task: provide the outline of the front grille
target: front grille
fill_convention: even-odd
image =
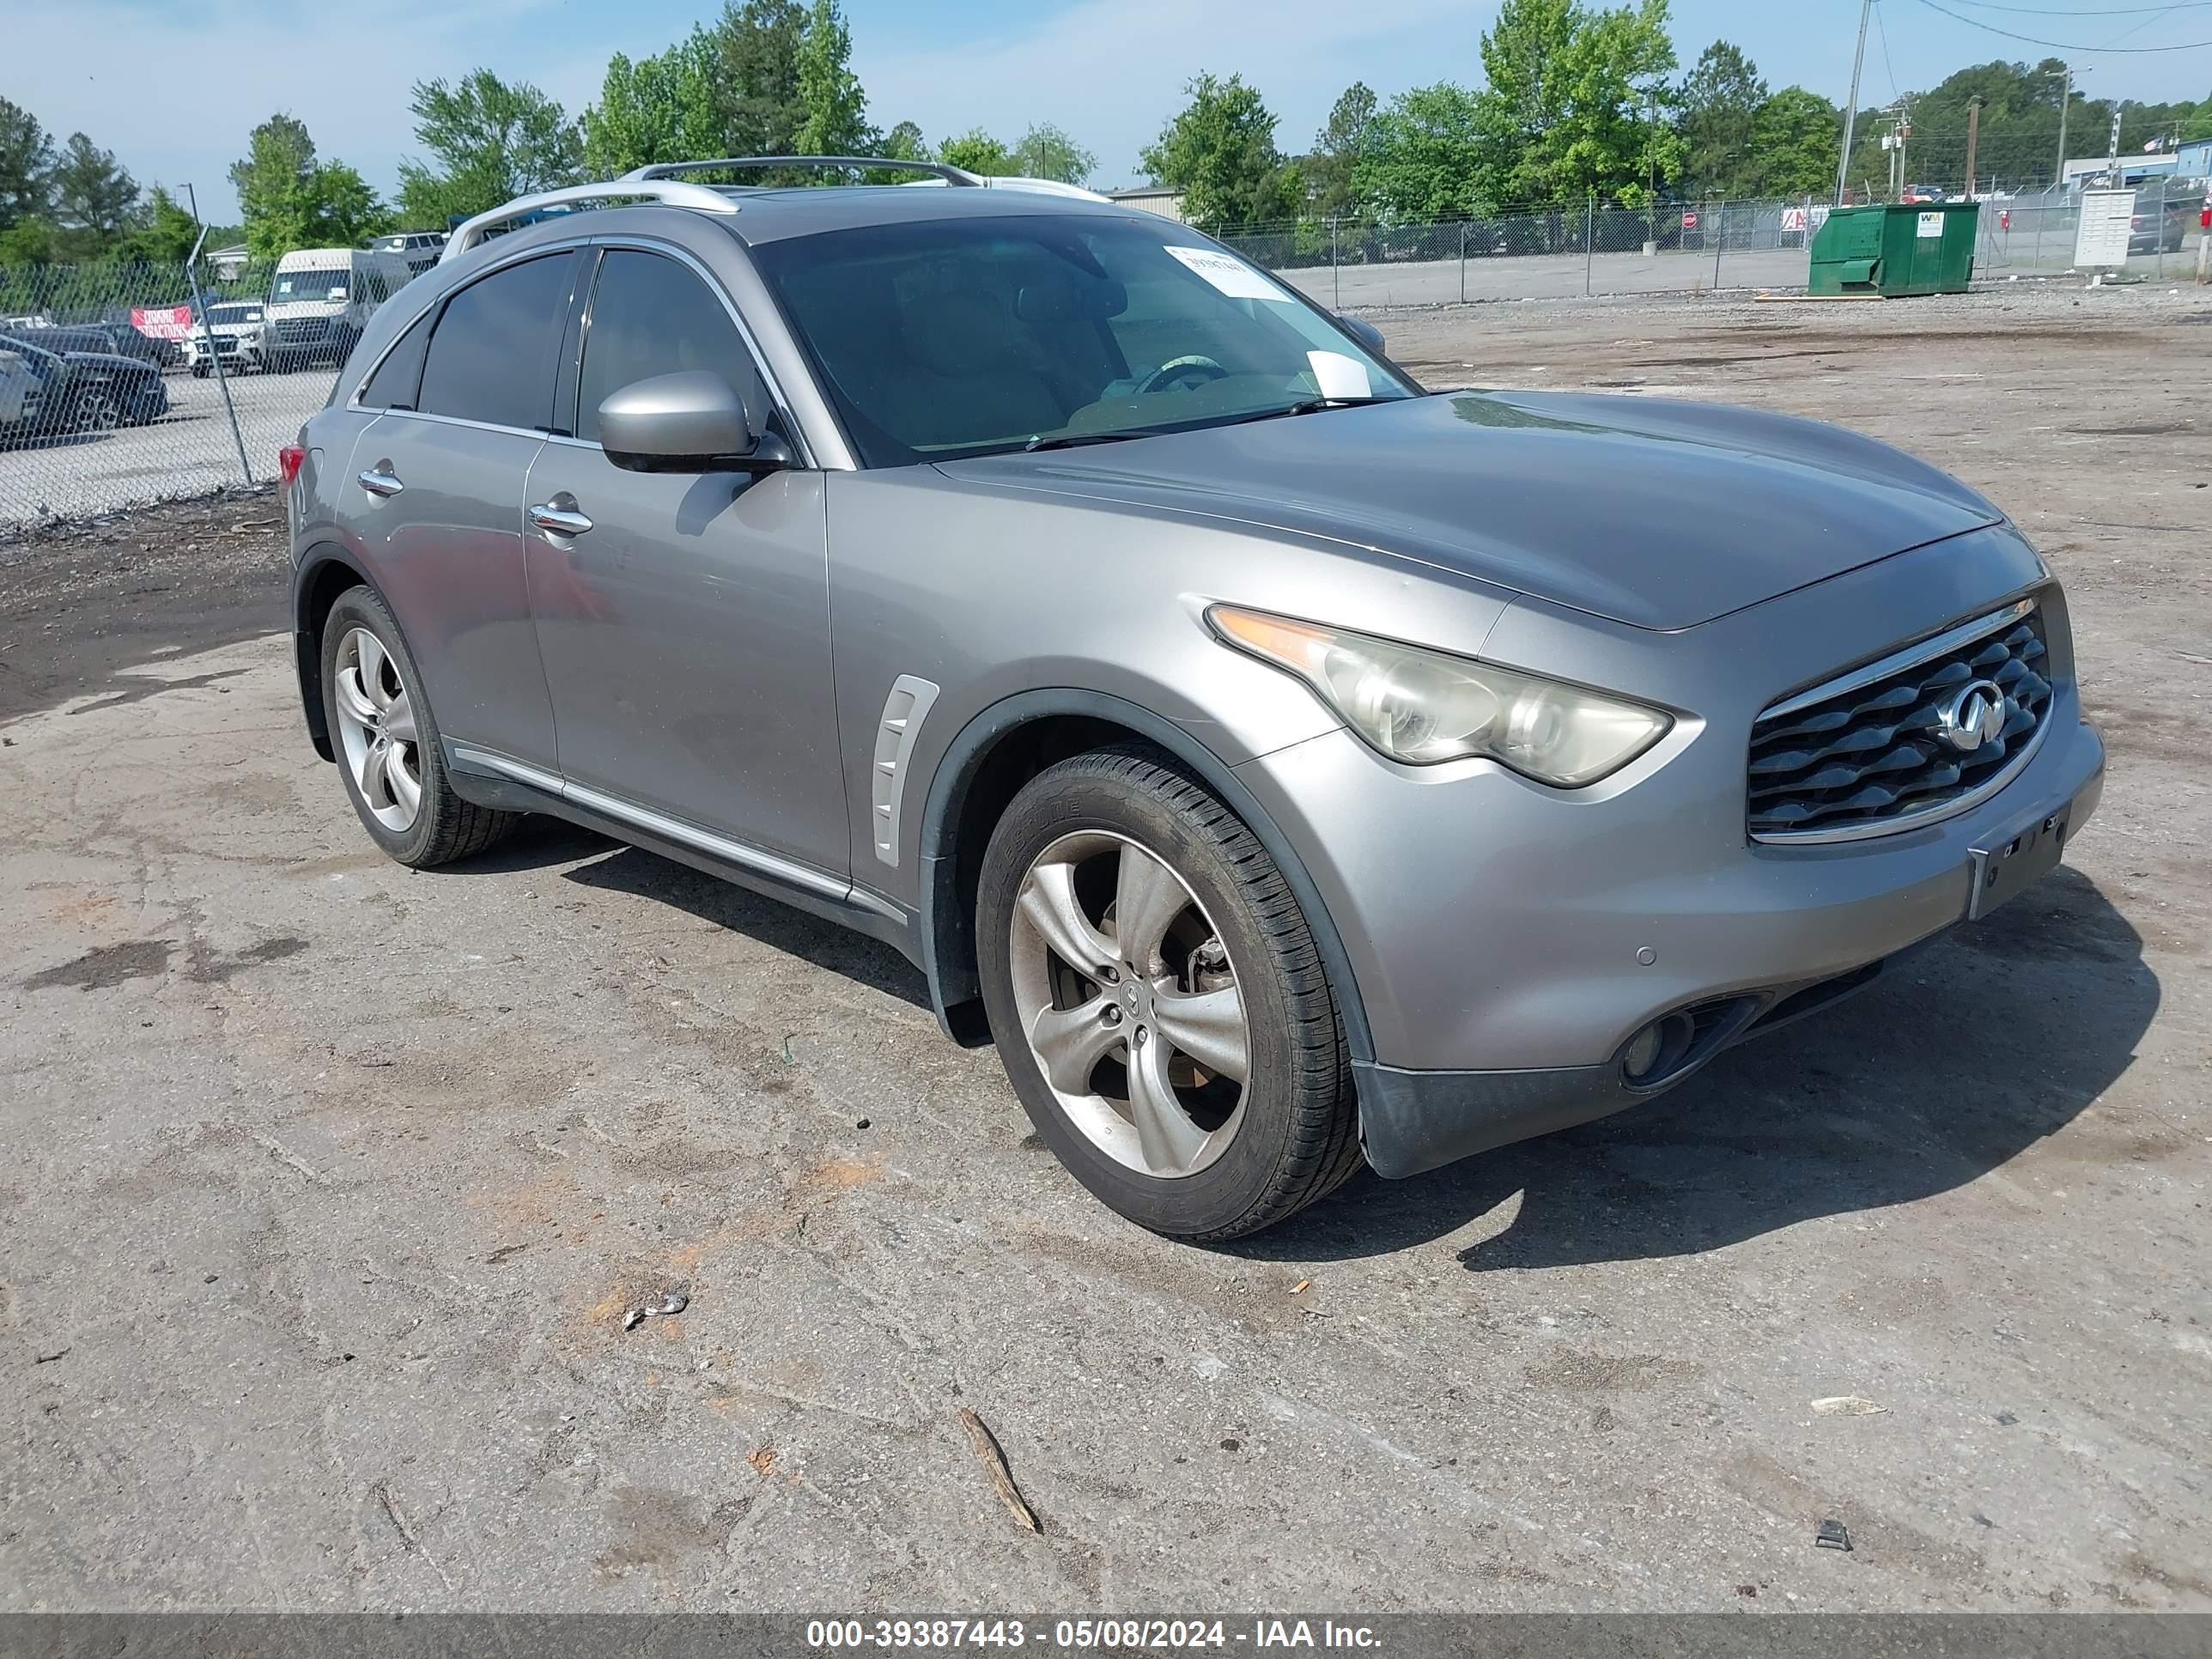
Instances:
[[[320,343],[326,338],[329,328],[328,319],[318,318],[282,320],[276,325],[276,337],[281,343],[288,344],[304,344]]]
[[[225,353],[236,351],[238,345],[238,337],[234,334],[219,334],[213,337],[216,349]]]
[[[2006,773],[2035,740],[2051,703],[2041,614],[2024,602],[1778,703],[1759,716],[1753,729],[1748,769],[1747,825],[1753,837],[1764,840],[1846,839],[1891,832],[1946,813]],[[2002,696],[2001,717],[1978,745],[1962,750],[1947,732],[1944,712],[1960,691],[1985,681]]]

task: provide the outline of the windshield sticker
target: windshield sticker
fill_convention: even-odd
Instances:
[[[1350,356],[1334,351],[1313,349],[1306,353],[1319,394],[1326,399],[1364,398],[1373,395],[1371,381],[1366,367]]]
[[[1285,301],[1286,297],[1262,273],[1231,255],[1219,251],[1177,246],[1166,246],[1164,251],[1228,297]]]

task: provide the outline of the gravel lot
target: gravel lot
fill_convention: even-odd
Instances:
[[[223,386],[173,372],[164,378],[172,409],[150,425],[0,449],[0,528],[35,524],[48,518],[75,519],[241,483],[238,445],[222,404]],[[331,389],[332,372],[321,367],[289,374],[234,377],[228,386],[253,477],[265,483],[276,474],[276,450],[293,440],[304,419],[325,402]]]
[[[1369,1178],[1238,1254],[1178,1247],[1115,1222],[1038,1151],[993,1058],[939,1040],[915,975],[889,952],[645,854],[546,825],[459,873],[410,874],[374,854],[301,732],[278,612],[283,556],[266,500],[180,508],[0,556],[0,1358],[16,1422],[0,1460],[0,1607],[1174,1608],[1219,1604],[1384,1608],[2212,1608],[2212,1261],[2205,1238],[2212,1151],[2212,422],[2203,384],[2212,296],[2053,291],[1886,306],[1656,303],[1492,307],[1383,319],[1396,353],[1432,385],[1595,386],[1754,403],[1837,418],[1931,455],[2010,507],[2070,585],[2087,698],[2112,750],[2104,806],[2065,870],[1861,998],[1635,1113],[1395,1186]],[[1015,1529],[955,1417],[964,1405],[991,1425],[1043,1533]],[[627,1306],[681,1283],[689,1310],[623,1334]],[[1825,1518],[1850,1528],[1851,1553],[1813,1547]]]

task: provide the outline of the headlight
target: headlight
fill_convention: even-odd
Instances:
[[[1470,757],[1489,757],[1543,783],[1570,789],[1597,781],[1644,752],[1670,728],[1672,718],[1662,711],[1525,673],[1365,635],[1218,605],[1207,610],[1207,619],[1224,642],[1286,670],[1306,682],[1370,744],[1390,759],[1419,766]]]

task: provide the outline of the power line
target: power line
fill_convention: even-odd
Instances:
[[[1883,58],[1885,74],[1890,86],[1893,102],[1899,95],[1892,65],[1886,31],[1886,24],[1881,16],[1881,8],[1878,3],[1874,9]]]
[[[1919,0],[1923,5],[1955,21],[2008,39],[2071,52],[2110,53],[2143,55],[2212,47],[2212,40],[2148,47],[2100,46],[2074,43],[2056,42],[2008,31],[1950,10],[1935,0]]]

